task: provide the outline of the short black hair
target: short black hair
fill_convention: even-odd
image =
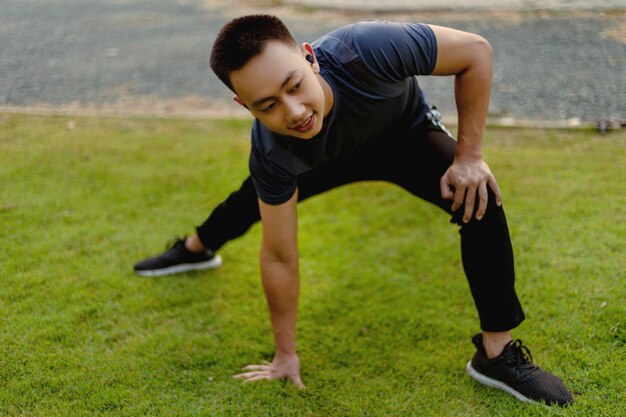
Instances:
[[[230,78],[230,73],[242,68],[252,58],[262,53],[267,43],[274,40],[280,41],[297,49],[297,44],[290,32],[282,21],[274,15],[259,14],[243,16],[232,20],[221,29],[214,43],[211,54],[210,63],[212,69],[219,79],[229,88],[234,91]]]

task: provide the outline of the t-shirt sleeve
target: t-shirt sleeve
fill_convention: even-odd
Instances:
[[[271,205],[278,205],[287,202],[293,195],[297,187],[297,179],[293,176],[277,165],[268,160],[258,148],[253,145],[251,150],[249,162],[249,168],[252,180],[259,198],[264,202]]]
[[[437,58],[437,44],[435,34],[427,24],[389,22],[383,21],[374,22],[363,22],[356,24],[352,27],[352,46],[370,71],[377,77],[384,80],[398,82],[407,77],[419,75],[428,75],[432,73],[435,67]]]

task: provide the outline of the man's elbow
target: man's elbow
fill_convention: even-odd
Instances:
[[[473,42],[473,48],[476,54],[480,56],[483,59],[487,59],[491,62],[493,59],[493,49],[490,43],[483,37],[479,35],[475,35]]]
[[[264,244],[261,246],[260,257],[260,261],[266,263],[277,263],[286,264],[297,265],[299,257],[297,248],[286,248],[274,247]]]

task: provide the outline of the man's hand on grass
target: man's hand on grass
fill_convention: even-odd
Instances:
[[[250,372],[247,372],[235,375],[234,378],[241,379],[245,382],[250,382],[260,380],[266,380],[286,378],[291,379],[296,386],[301,389],[305,388],[300,376],[300,364],[297,354],[287,355],[280,355],[276,354],[272,362],[266,362],[260,365],[246,365],[243,369]]]
[[[453,200],[452,209],[454,212],[465,203],[465,209],[463,219],[466,223],[471,219],[478,195],[478,208],[476,212],[476,219],[480,221],[483,217],[487,208],[488,198],[487,185],[490,187],[495,195],[497,205],[501,206],[501,193],[495,178],[487,164],[480,157],[457,156],[453,163],[442,177],[440,181],[441,192],[444,199]]]

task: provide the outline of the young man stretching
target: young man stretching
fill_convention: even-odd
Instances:
[[[296,350],[296,321],[299,287],[296,202],[343,184],[365,180],[381,180],[395,183],[413,194],[444,209],[460,227],[463,264],[478,311],[483,332],[472,337],[477,350],[466,371],[479,382],[505,390],[520,399],[565,405],[573,399],[561,380],[535,366],[519,340],[512,341],[510,331],[524,321],[524,313],[515,292],[512,248],[497,182],[482,158],[481,144],[491,91],[492,53],[490,45],[479,36],[433,25],[364,22],[342,27],[309,44],[298,47],[287,28],[274,16],[254,15],[235,19],[223,27],[212,49],[211,66],[219,78],[236,94],[235,100],[254,115],[250,161],[251,178],[217,208],[191,239],[180,241],[166,253],[136,265],[137,273],[150,275],[217,266],[222,261],[211,253],[229,240],[244,233],[260,216],[264,227],[260,259],[262,281],[270,313],[276,348],[272,364],[246,366],[248,372],[235,376],[247,380],[289,378],[301,388],[300,365]],[[458,120],[458,140],[454,142],[425,98],[415,78],[421,75],[454,75]]]

